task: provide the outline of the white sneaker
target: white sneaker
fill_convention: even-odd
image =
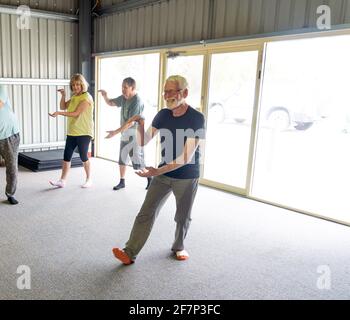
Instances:
[[[64,188],[66,184],[67,183],[63,180],[61,179],[57,181],[49,181],[49,183],[53,186],[60,188]]]
[[[90,188],[92,185],[92,181],[90,180],[88,180],[80,187],[85,188]]]
[[[180,261],[184,261],[189,259],[189,255],[187,251],[185,250],[181,250],[183,251],[177,251],[176,254],[176,259]]]

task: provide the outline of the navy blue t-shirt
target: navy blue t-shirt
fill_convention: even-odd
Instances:
[[[188,138],[195,138],[203,140],[205,139],[205,120],[203,114],[190,107],[189,107],[186,113],[179,117],[174,117],[171,110],[167,109],[163,109],[157,114],[152,123],[152,127],[153,127],[160,131],[161,140],[162,158],[161,164],[158,167],[162,167],[178,158],[183,153],[185,144]],[[195,179],[200,177],[200,147],[198,147],[193,158],[188,164],[183,166],[176,170],[166,173],[165,175],[172,178],[181,179]]]

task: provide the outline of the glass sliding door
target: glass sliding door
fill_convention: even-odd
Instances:
[[[146,129],[151,123],[158,110],[159,72],[160,56],[157,52],[149,54],[144,54],[106,58],[102,58],[99,62],[100,64],[98,89],[103,89],[107,91],[110,99],[121,95],[122,80],[130,76],[136,80],[138,93],[145,104],[144,115],[146,119]],[[101,96],[99,96],[98,115],[97,150],[97,156],[107,159],[117,161],[119,157],[119,150],[120,136],[107,140],[105,139],[106,131],[116,129],[120,126],[120,108],[107,106]],[[156,142],[153,141],[145,147],[145,155],[146,165],[154,166],[156,163]]]
[[[220,53],[215,53],[211,55],[211,63],[209,81],[208,114],[207,125],[207,133],[204,170],[204,179],[216,183],[223,184],[241,191],[239,193],[245,193],[247,181],[248,167],[250,148],[252,122],[256,91],[258,62],[259,58],[259,49],[252,49],[243,51]]]
[[[256,198],[307,212],[350,223],[350,206],[348,186],[350,179],[350,109],[349,105],[350,97],[349,83],[350,65],[350,35],[275,42],[267,44],[264,76],[259,124],[254,176],[251,195]]]

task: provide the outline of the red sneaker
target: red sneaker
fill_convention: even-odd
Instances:
[[[129,258],[129,257],[123,250],[118,248],[114,248],[112,251],[115,257],[119,260],[125,265],[129,265],[134,263],[134,261]]]

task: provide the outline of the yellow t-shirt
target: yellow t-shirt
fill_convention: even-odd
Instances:
[[[94,137],[94,124],[93,119],[94,103],[92,98],[90,94],[86,92],[78,96],[73,95],[68,106],[67,112],[74,112],[77,108],[80,103],[84,101],[89,101],[89,107],[76,118],[68,117],[68,130],[67,135],[72,136],[89,136]]]

